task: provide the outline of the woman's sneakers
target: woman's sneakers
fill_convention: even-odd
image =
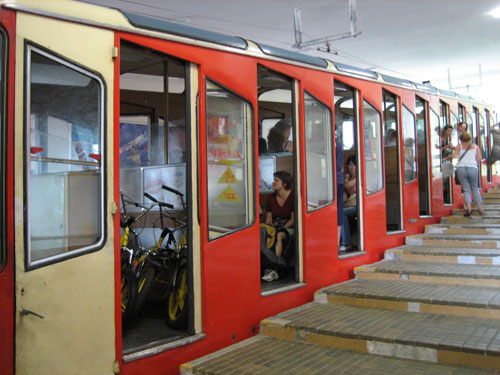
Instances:
[[[279,277],[278,273],[274,270],[270,269],[266,269],[262,278],[262,280],[269,282],[274,281],[279,279]]]

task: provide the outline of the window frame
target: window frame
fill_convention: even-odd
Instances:
[[[23,110],[24,122],[24,167],[24,234],[25,270],[29,271],[101,250],[105,245],[107,238],[107,212],[106,208],[107,200],[106,190],[107,190],[106,166],[107,144],[106,132],[107,124],[106,120],[107,106],[107,89],[104,78],[97,72],[81,64],[71,60],[55,52],[45,48],[33,42],[26,40],[24,44],[24,106]],[[101,237],[96,243],[34,261],[31,260],[30,223],[29,217],[30,213],[28,199],[30,180],[30,139],[31,87],[31,52],[38,53],[44,57],[97,81],[99,85],[99,107],[100,139],[99,184],[101,195],[100,213],[101,219]]]
[[[331,197],[331,201],[321,205],[319,205],[311,209],[309,208],[308,199],[308,183],[309,183],[307,171],[308,171],[307,160],[307,135],[305,136],[304,143],[305,147],[305,151],[306,185],[306,200],[307,212],[310,213],[320,209],[331,205],[335,203],[336,197],[334,193],[336,188],[336,183],[334,155],[334,135],[335,133],[333,129],[333,113],[330,107],[306,90],[304,90],[303,95],[304,117],[304,131],[307,131],[306,124],[306,94],[315,101],[323,106],[326,110],[329,115],[329,124],[330,146],[330,175],[332,184],[331,189],[332,196]]]
[[[205,129],[205,152],[204,156],[205,160],[205,174],[203,178],[206,182],[206,228],[207,232],[206,239],[210,242],[220,239],[249,228],[253,226],[257,220],[256,205],[258,201],[256,197],[257,192],[256,181],[256,169],[255,160],[256,156],[255,119],[255,110],[251,101],[212,78],[207,75],[204,80],[204,91],[203,95],[204,99],[205,121],[204,125]],[[247,185],[248,196],[246,197],[249,217],[248,224],[226,232],[222,232],[216,237],[210,238],[209,208],[208,193],[208,140],[207,121],[208,117],[207,94],[207,86],[209,82],[220,87],[243,101],[247,104],[250,110],[250,115],[249,128],[246,132],[248,138],[247,143],[252,148],[247,151],[248,166]],[[198,196],[200,196],[200,190],[198,187]],[[252,179],[252,184],[249,183]]]

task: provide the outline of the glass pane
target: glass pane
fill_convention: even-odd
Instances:
[[[458,123],[458,119],[456,115],[451,111],[450,110],[450,115],[451,121],[450,125],[453,127],[453,131],[451,137],[452,141],[455,145],[458,144],[459,140],[458,139],[458,133],[457,129]]]
[[[434,176],[438,175],[441,171],[441,145],[440,128],[439,117],[431,108],[430,115],[431,142],[431,153],[432,175]]]
[[[366,184],[367,196],[381,190],[383,186],[382,163],[381,140],[382,142],[381,129],[381,121],[379,112],[365,100],[363,102],[363,108],[364,144],[364,156],[365,162]]]
[[[415,132],[415,118],[413,114],[404,106],[402,112],[403,118],[403,136],[404,158],[405,180],[406,183],[416,180],[417,175],[416,147]]]
[[[102,86],[98,80],[89,73],[33,47],[28,47],[29,84],[28,93],[28,134],[27,141],[30,152],[28,160],[29,172],[27,188],[29,247],[29,263],[32,264],[48,258],[59,258],[98,247],[103,238],[102,219],[103,212],[102,205],[101,146],[102,138]]]
[[[252,119],[251,107],[247,102],[208,80],[206,96],[207,155],[208,211],[209,239],[215,238],[225,233],[247,226],[251,219],[249,197],[250,139]]]
[[[333,202],[333,192],[332,143],[333,145],[332,132],[331,113],[327,107],[305,92],[304,97],[305,125],[306,148],[307,184],[307,193],[308,211],[323,205]]]

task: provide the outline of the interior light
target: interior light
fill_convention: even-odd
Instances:
[[[495,18],[500,18],[500,6],[498,6],[498,7],[491,11],[489,14]]]

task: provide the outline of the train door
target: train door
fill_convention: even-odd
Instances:
[[[441,125],[440,142],[441,154],[442,158],[443,158],[449,155],[453,152],[452,141],[451,143],[453,129],[446,126],[450,125],[449,118],[449,105],[441,100],[440,102],[440,121]],[[443,204],[452,204],[452,193],[451,176],[442,179],[443,187]]]
[[[196,183],[190,174],[191,147],[189,142],[191,131],[191,103],[196,103],[197,88],[191,84],[197,75],[189,63],[156,50],[121,39],[120,45],[119,120],[119,141],[121,233],[130,230],[127,243],[122,242],[122,259],[121,272],[124,284],[131,271],[137,276],[137,292],[123,309],[122,318],[122,353],[126,361],[139,358],[149,351],[158,352],[171,342],[185,339],[195,332],[193,295],[194,288],[192,224],[192,191]],[[135,218],[131,225],[126,224],[131,218]]]
[[[114,35],[111,31],[91,28],[83,25],[17,13],[16,104],[15,120],[18,128],[15,137],[15,171],[25,171],[15,182],[16,210],[15,246],[16,258],[16,374],[106,373],[112,370],[115,359],[115,269],[113,221],[113,187],[113,168],[106,168],[110,160],[106,152],[113,149],[112,111],[113,103],[108,91],[112,87],[114,70],[112,55]]]
[[[13,75],[10,67],[9,60],[14,62],[12,54],[9,50],[14,51],[6,32],[3,27],[10,27],[13,23],[11,12],[1,12],[0,17],[0,136],[0,228],[2,234],[0,238],[0,307],[0,333],[0,369],[0,373],[7,375],[13,375],[14,351],[14,284],[13,221],[13,199],[12,188],[14,172],[13,165],[13,144],[12,139],[13,133],[11,113],[12,104],[6,101],[7,96],[13,98],[13,85],[6,85],[9,78],[13,84]],[[11,89],[12,95],[7,95],[7,88]],[[9,110],[9,116],[6,115]]]
[[[263,272],[262,291],[273,289],[282,286],[287,283],[294,283],[300,281],[301,276],[299,253],[298,218],[297,211],[300,207],[297,203],[299,177],[296,172],[297,130],[296,98],[298,94],[295,81],[289,77],[259,64],[257,68],[259,142],[258,146],[259,162],[259,193],[260,221],[265,222],[271,214],[270,209],[272,198],[274,177],[285,179],[294,195],[294,214],[293,226],[289,232],[287,249],[283,249],[282,256],[287,263],[278,280],[270,280],[273,278],[266,278],[266,266],[272,264],[265,254],[261,254],[261,267]]]
[[[361,175],[359,146],[358,121],[358,104],[357,93],[355,89],[339,81],[334,82],[335,120],[336,136],[342,147],[344,174],[345,177],[343,186],[344,192],[339,198],[343,197],[343,226],[341,230],[341,237],[339,249],[339,254],[343,254],[348,251],[358,251],[362,250],[362,232],[360,216],[360,209],[361,201],[359,192],[361,192],[361,179],[357,177]]]
[[[399,139],[400,129],[399,120],[400,116],[399,111],[399,101],[397,96],[389,92],[384,90],[383,97],[384,140],[385,181],[386,201],[386,220],[387,232],[399,231],[403,229],[402,224],[400,161],[399,153],[400,145]]]

